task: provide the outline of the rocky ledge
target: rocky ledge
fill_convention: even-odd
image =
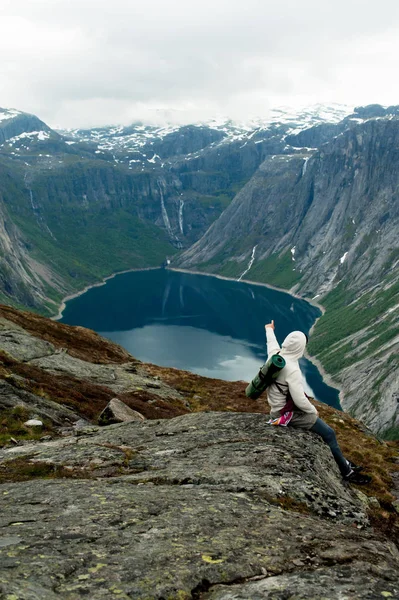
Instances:
[[[53,478],[3,484],[1,488],[1,522],[0,553],[2,597],[28,600],[94,598],[176,599],[289,598],[368,598],[399,597],[399,553],[395,545],[372,532],[367,514],[367,502],[351,489],[344,486],[327,448],[313,434],[268,426],[265,415],[234,413],[198,413],[165,420],[125,423],[102,428],[91,427],[71,437],[6,449],[1,454],[2,466],[37,469],[38,473],[53,473]]]
[[[365,464],[374,481],[361,491],[344,485],[328,449],[313,433],[267,426],[267,402],[245,399],[245,382],[222,382],[171,369],[140,363],[118,346],[83,328],[73,328],[6,307],[0,307],[0,600],[96,599],[127,598],[140,600],[325,599],[364,599],[399,598],[398,505],[397,448],[374,437],[363,425],[346,414],[317,403],[319,414],[337,430],[338,439],[349,459]],[[112,398],[125,403],[140,420],[99,427],[98,418]],[[28,425],[41,419],[44,427]]]

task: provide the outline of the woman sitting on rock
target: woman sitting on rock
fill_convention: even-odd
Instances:
[[[372,478],[361,473],[362,467],[357,466],[345,459],[338,444],[334,430],[318,417],[318,412],[306,395],[303,388],[302,375],[298,361],[303,356],[307,341],[307,337],[303,332],[295,331],[289,334],[285,339],[280,349],[274,331],[274,320],[265,326],[267,342],[268,359],[274,354],[279,353],[286,360],[286,365],[280,372],[276,380],[267,388],[268,401],[271,408],[271,415],[270,424],[296,427],[316,433],[328,444],[344,480],[356,484],[369,484]]]

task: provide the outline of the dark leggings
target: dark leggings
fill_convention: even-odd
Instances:
[[[330,448],[334,458],[338,466],[342,476],[348,475],[350,471],[347,461],[344,457],[337,441],[335,433],[333,429],[329,426],[321,419],[318,417],[316,423],[311,427],[310,431],[315,433],[321,437],[324,441]]]

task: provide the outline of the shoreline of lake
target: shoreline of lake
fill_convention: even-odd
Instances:
[[[53,320],[61,320],[67,302],[80,296],[93,288],[102,286],[115,277],[127,273],[163,269],[172,271],[185,273],[191,275],[200,275],[214,278],[224,280],[237,282],[237,279],[217,274],[191,270],[167,266],[169,267],[157,267],[135,268],[119,271],[105,277],[101,281],[87,286],[83,289],[67,296],[63,298],[57,315],[50,318]],[[310,330],[310,335],[317,322],[325,312],[325,307],[313,299],[307,299],[296,293],[270,284],[242,279],[242,283],[263,287],[286,294],[296,299],[303,300],[316,307],[323,313],[316,319]],[[318,358],[305,351],[304,356],[315,365],[326,385],[338,390],[338,396],[341,407],[344,399],[344,393],[342,389],[325,370]]]
[[[261,282],[244,279],[239,280],[234,278],[212,273],[208,273],[204,272],[185,269],[173,267],[166,267],[166,269],[177,272],[181,272],[189,274],[201,275],[229,281],[242,282],[247,284],[260,286],[280,292],[284,293],[297,299],[302,300],[320,309],[323,315],[326,309],[319,303],[311,299],[306,298],[296,293],[283,288],[278,287],[273,285]],[[311,329],[312,330],[315,324],[320,317],[318,317],[315,322]]]
[[[79,291],[64,297],[61,302],[57,315],[50,317],[50,319],[56,321],[61,319],[64,311],[66,307],[66,302],[79,297],[88,291],[93,288],[100,287],[106,284],[110,280],[116,277],[116,276],[132,272],[144,271],[157,270],[163,267],[147,267],[145,268],[134,268],[115,272],[105,277],[100,281],[89,285]]]

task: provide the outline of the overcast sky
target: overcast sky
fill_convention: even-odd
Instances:
[[[78,0],[0,0],[0,106],[15,108],[36,114],[51,126],[78,127],[171,119],[190,122],[222,114],[237,119],[266,115],[269,108],[281,105],[294,106],[333,102],[354,105],[373,103],[399,104],[399,0]]]

